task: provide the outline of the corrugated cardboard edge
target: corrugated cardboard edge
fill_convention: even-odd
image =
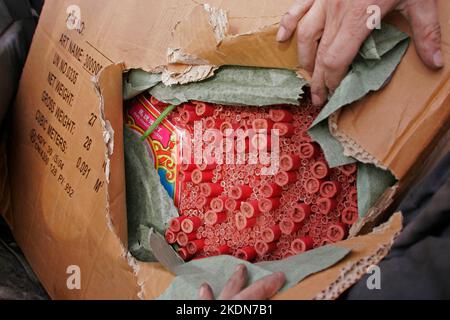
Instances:
[[[162,82],[168,86],[179,84],[180,85],[203,80],[213,76],[215,71],[220,67],[207,63],[208,62],[197,57],[184,53],[182,48],[169,48],[167,52],[168,64],[164,67],[164,71],[162,73]],[[213,7],[208,4],[204,4],[204,5],[196,7],[195,10],[199,10],[203,13],[208,15],[208,21],[217,43],[221,42],[228,32],[229,25],[226,11]],[[172,30],[172,34],[176,33],[182,21],[179,21]],[[191,21],[199,22],[199,19],[195,19]]]
[[[341,111],[339,110],[333,114],[329,117],[328,121],[330,132],[341,144],[343,148],[343,154],[348,157],[351,157],[363,163],[368,164],[372,164],[384,170],[388,170],[388,168],[381,165],[381,162],[368,152],[355,141],[344,133],[339,131],[338,125],[338,121]]]
[[[171,282],[171,277],[165,270],[161,270],[158,264],[140,262],[132,256],[127,247],[127,238],[123,238],[127,227],[125,203],[124,204],[125,181],[123,140],[122,127],[113,129],[111,123],[122,123],[122,114],[117,110],[122,110],[122,98],[120,89],[111,91],[111,84],[107,82],[116,82],[121,83],[123,67],[123,64],[109,66],[104,69],[97,78],[93,79],[93,83],[99,100],[100,113],[103,131],[103,135],[106,148],[105,155],[107,184],[108,184],[106,216],[106,225],[114,240],[120,246],[120,259],[129,266],[129,271],[132,277],[132,282],[126,282],[119,285],[136,287],[136,294],[135,298],[143,300],[155,298],[158,294],[149,289],[149,284],[155,284],[154,278],[165,279],[168,284]],[[115,172],[113,176],[109,176],[111,172]],[[117,229],[125,227],[125,230]],[[107,97],[112,94],[114,97]],[[160,287],[164,287],[163,283]]]
[[[115,113],[115,108],[105,108],[105,106],[111,105],[115,105],[122,100],[121,90],[117,90],[117,83],[120,81],[123,69],[123,64],[109,66],[102,70],[98,76],[93,78],[92,82],[99,101],[99,111],[100,119],[103,131],[102,133],[105,145],[105,172],[106,182],[108,186],[107,197],[107,213],[108,228],[116,234],[121,242],[126,246],[128,237],[126,211],[126,204],[124,200],[124,192],[125,179],[124,158],[123,135],[121,127],[114,129],[112,123],[123,126],[123,115]],[[114,171],[114,177],[111,178],[111,171]],[[105,88],[110,90],[103,90]]]
[[[205,10],[203,6],[198,6],[185,19],[180,21],[173,32],[173,38],[170,46],[169,63],[179,63],[186,64],[203,65],[207,64],[215,66],[230,65],[243,65],[247,66],[281,68],[296,70],[299,65],[297,57],[296,44],[295,40],[284,43],[277,43],[275,40],[279,22],[273,22],[269,20],[255,29],[235,34],[225,31],[221,32],[221,39],[217,39],[216,34],[217,26],[211,24],[211,20],[219,20],[212,17],[209,11]],[[198,38],[202,38],[202,41],[191,41]],[[227,27],[227,24],[221,27]]]
[[[180,85],[198,81],[204,80],[213,76],[218,67],[208,65],[192,66],[180,65],[174,64],[176,65],[171,65],[164,69],[162,73],[162,81],[165,85],[169,86],[178,84]]]
[[[356,262],[349,263],[343,268],[341,270],[339,277],[326,289],[313,298],[316,300],[331,300],[336,299],[365,275],[371,266],[376,265],[388,254],[395,240],[400,233],[402,228],[400,227],[392,236],[391,240],[386,243],[380,245],[372,254],[361,259]],[[387,233],[392,226],[390,221],[372,230],[374,235]],[[400,225],[402,222],[402,217],[401,213],[395,213],[391,220],[400,217]]]
[[[403,217],[401,213],[395,213],[388,222],[377,228],[370,234],[347,240],[335,244],[353,250],[348,257],[334,266],[320,273],[312,275],[301,282],[295,287],[280,294],[275,297],[276,300],[313,299],[336,299],[344,292],[359,280],[367,271],[370,266],[378,264],[389,252],[396,238],[401,233]]]
[[[215,42],[216,46],[220,45],[224,39],[229,36],[229,25],[227,13],[226,11],[208,4],[205,4],[196,6],[191,14],[185,19],[176,24],[171,34],[178,34],[178,30],[188,28],[192,28],[199,32],[198,37],[202,39],[202,42],[207,42],[209,47]],[[172,64],[175,63],[182,63],[188,65],[201,65],[212,64],[212,63],[191,53],[185,53],[185,38],[180,38],[176,40],[179,41],[180,45],[179,47],[168,49],[168,62]],[[189,23],[189,27],[185,26]]]
[[[185,67],[176,77],[165,81],[166,84],[183,83],[202,80],[206,78],[196,78],[198,72],[192,66],[200,67],[204,69],[213,68],[224,65],[232,65],[259,66],[290,69],[295,70],[299,66],[295,46],[295,40],[280,44],[274,41],[279,23],[270,22],[256,29],[233,35],[230,30],[229,18],[226,11],[208,4],[198,5],[184,20],[179,21],[172,32],[173,37],[171,45],[168,51],[168,68],[173,64],[190,65]],[[269,56],[277,61],[268,64],[257,60]],[[273,57],[277,47],[283,49],[277,54],[283,57]],[[193,36],[203,39],[201,42],[192,41]]]
[[[403,217],[400,213],[395,213],[389,221],[375,229],[370,234],[336,243],[336,246],[347,248],[351,250],[350,254],[340,262],[334,266],[326,270],[313,275],[304,280],[294,287],[274,297],[275,300],[290,299],[294,300],[303,299],[335,299],[351,286],[357,282],[367,271],[370,266],[378,264],[389,252],[395,239],[401,233]],[[148,299],[153,299],[161,295],[165,291],[160,288],[168,288],[174,277],[159,264],[147,264],[152,267],[139,272],[146,277],[140,283],[143,287],[143,294]],[[139,265],[146,265],[140,262]]]
[[[170,285],[173,277],[170,273],[157,263],[146,263],[136,260],[129,251],[127,245],[127,219],[125,199],[125,178],[123,136],[122,128],[123,124],[123,106],[121,89],[117,91],[117,87],[122,81],[123,64],[106,66],[98,77],[93,79],[93,84],[99,100],[99,106],[105,146],[105,161],[106,165],[105,172],[108,188],[107,195],[106,220],[106,226],[115,243],[120,249],[120,258],[128,267],[133,280],[124,282],[120,279],[118,285],[136,287],[136,299],[146,300],[155,298],[161,294],[156,288],[164,288]],[[115,123],[117,127],[113,128],[110,123]]]
[[[384,214],[387,210],[393,203],[398,192],[399,185],[397,184],[392,187],[388,188],[364,217],[360,218],[351,228],[349,232],[349,237],[351,238],[359,236],[365,234],[369,233],[377,225],[381,222],[380,220],[384,218]]]
[[[103,132],[103,136],[105,145],[105,152],[104,156],[105,162],[105,175],[107,187],[106,196],[105,221],[107,230],[113,242],[106,246],[108,249],[111,245],[120,248],[120,254],[118,258],[122,260],[124,265],[128,265],[129,269],[125,272],[129,272],[136,283],[139,270],[136,260],[129,253],[127,247],[127,230],[126,207],[124,196],[125,189],[121,186],[125,186],[125,173],[123,165],[124,161],[123,136],[121,125],[123,125],[123,117],[120,113],[114,112],[115,108],[108,108],[108,106],[120,104],[122,100],[122,95],[120,90],[123,67],[123,63],[106,67],[102,70],[98,76],[92,78],[93,87],[99,100],[99,118]],[[112,123],[116,124],[119,128],[114,129]],[[102,293],[106,296],[115,293],[107,293]],[[137,292],[135,296],[139,297],[140,292]],[[139,285],[136,290],[142,290]],[[116,173],[111,177],[111,172]],[[124,282],[125,278],[120,280]],[[98,295],[93,297],[97,299]]]

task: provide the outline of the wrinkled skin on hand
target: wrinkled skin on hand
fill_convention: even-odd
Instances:
[[[443,67],[443,61],[441,51],[441,32],[438,17],[436,0],[296,0],[282,19],[277,37],[277,41],[284,42],[291,38],[297,29],[297,36],[298,54],[300,61],[300,66],[312,75],[311,90],[314,104],[319,106],[325,103],[329,94],[333,93],[347,73],[361,46],[372,30],[367,23],[373,12],[368,11],[369,6],[375,5],[379,7],[382,18],[391,11],[397,10],[406,17],[412,27],[414,40],[417,51],[422,60],[429,68],[436,69]]]

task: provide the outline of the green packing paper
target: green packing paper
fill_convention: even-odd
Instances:
[[[357,193],[358,191],[358,209],[360,217],[365,216],[388,187],[393,185],[397,179],[388,171],[378,168],[373,165],[360,163],[358,166]]]
[[[242,264],[246,264],[249,275],[249,284],[273,273],[255,265],[235,258],[231,256],[219,256],[200,260],[196,260],[186,264],[189,270],[195,267],[200,268],[199,272],[182,274],[176,277],[169,287],[157,300],[192,300],[198,298],[198,291],[202,284],[209,283],[215,295],[218,296],[228,280],[234,272],[237,265]]]
[[[125,161],[126,185],[126,192],[128,223],[129,245],[130,252],[139,260],[149,262],[156,261],[149,245],[150,230],[153,228],[157,231],[164,234],[171,219],[179,215],[172,200],[160,182],[160,178],[150,159],[146,146],[140,141],[138,136],[129,128],[125,126],[124,131]]]
[[[180,267],[178,275],[167,290],[157,299],[162,300],[190,300],[198,298],[198,291],[202,284],[207,283],[211,286],[216,297],[219,295],[228,280],[232,275],[238,265],[243,264],[247,266],[249,277],[248,284],[250,285],[262,278],[276,272],[285,272],[287,282],[281,291],[283,291],[294,286],[308,276],[326,269],[340,261],[350,253],[349,249],[329,245],[312,250],[305,253],[282,260],[273,262],[266,262],[259,264],[253,264],[243,261],[231,256],[220,256],[197,260],[188,263]],[[188,271],[183,274],[183,270]]]
[[[317,118],[309,131],[310,135],[322,146],[327,160],[331,167],[335,167],[355,162],[354,159],[344,156],[342,145],[329,133],[328,120],[329,116],[336,112],[343,107],[363,98],[370,92],[379,90],[387,83],[403,57],[409,44],[408,36],[397,29],[384,23],[381,30],[375,30],[372,35],[365,43],[362,48],[363,54],[360,53],[353,64],[350,71]],[[365,59],[362,57],[370,57],[370,59]]]
[[[314,126],[309,132],[314,141],[318,142],[321,146],[323,150],[330,167],[336,167],[347,164],[355,163],[358,161],[352,157],[348,157],[344,155],[344,150],[342,145],[331,133],[329,129],[329,125],[327,120],[319,123]]]
[[[394,27],[388,24],[383,23],[380,29],[376,29],[371,35],[364,43],[359,52],[359,54],[363,59],[368,60],[381,60],[382,56],[383,56],[398,45],[399,43],[404,41],[408,39],[408,35],[400,31]]]
[[[162,81],[161,74],[149,73],[139,69],[134,69],[125,74],[123,84],[123,94],[124,100],[129,100],[144,92],[160,83]]]
[[[299,100],[303,92],[302,88],[308,83],[303,79],[299,78],[294,71],[278,69],[270,69],[230,66],[226,66],[217,71],[214,77],[199,82],[182,85],[165,86],[161,83],[149,90],[150,94],[154,96],[159,100],[172,104],[178,105],[191,100],[201,101],[218,104],[233,105],[266,106],[280,104],[299,105]]]
[[[332,245],[328,245],[307,252],[299,255],[290,257],[286,259],[272,262],[263,262],[258,265],[267,270],[274,272],[283,272],[286,276],[286,283],[282,290],[283,291],[294,286],[310,275],[328,269],[348,255],[351,250],[346,248],[338,247]]]

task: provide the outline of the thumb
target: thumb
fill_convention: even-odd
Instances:
[[[442,68],[444,64],[441,51],[441,30],[438,17],[437,6],[435,0],[426,0],[412,1],[408,0],[400,9],[402,13],[410,22],[413,32],[416,49],[420,57],[427,66],[434,69]]]

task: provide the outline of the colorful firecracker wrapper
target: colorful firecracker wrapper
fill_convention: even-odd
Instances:
[[[156,129],[145,141],[150,156],[160,177],[161,183],[173,199],[176,206],[180,203],[181,185],[180,181],[182,177],[180,174],[180,142],[178,129],[168,119],[164,119]],[[135,131],[138,136],[142,136],[151,125],[160,117],[164,107],[157,100],[149,98],[142,94],[130,102],[126,115],[126,124]]]

